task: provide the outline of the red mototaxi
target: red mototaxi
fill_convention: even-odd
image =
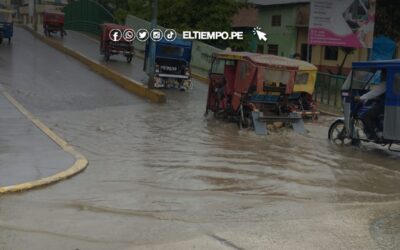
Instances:
[[[247,101],[249,96],[254,93],[265,93],[265,84],[268,82],[274,82],[278,84],[275,91],[282,91],[284,95],[292,95],[295,82],[296,73],[299,69],[298,66],[286,58],[272,55],[250,53],[246,52],[221,52],[214,54],[213,59],[214,63],[210,73],[209,80],[210,78],[207,106],[207,110],[217,112],[222,110],[233,113],[237,113],[242,105],[254,105]],[[217,59],[225,62],[220,71],[216,73],[215,62]]]
[[[120,41],[112,41],[110,37],[110,33],[114,30],[120,30],[122,34],[128,29],[131,30],[131,28],[127,26],[111,23],[105,23],[100,25],[102,31],[101,36],[100,51],[102,55],[104,55],[106,61],[108,61],[111,55],[119,54],[123,54],[126,58],[128,63],[130,63],[133,57],[134,48],[133,47],[133,41],[128,41],[122,36]]]
[[[64,17],[65,17],[64,13],[60,12],[53,11],[53,12],[48,11],[43,13],[43,27],[45,35],[48,36],[52,33],[55,33],[60,32],[61,37],[62,37],[66,34],[64,30]]]

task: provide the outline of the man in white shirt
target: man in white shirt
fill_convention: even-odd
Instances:
[[[386,84],[386,71],[382,70],[381,75],[381,82],[377,85],[373,87],[370,91],[358,98],[365,103],[371,100],[374,100],[373,106],[360,118],[363,120],[365,129],[370,139],[376,139],[377,137],[375,130],[377,122],[379,115],[384,113],[385,102]]]
[[[386,81],[383,81],[380,83],[368,92],[361,96],[360,99],[360,100],[364,102],[364,103],[370,100],[372,100],[380,96],[386,92]]]

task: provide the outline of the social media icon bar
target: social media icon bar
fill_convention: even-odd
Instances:
[[[170,41],[174,41],[177,37],[177,32],[175,30],[171,29],[167,29],[166,31],[165,29],[164,36],[165,40]]]
[[[147,41],[147,40],[149,37],[149,31],[145,29],[139,29],[137,32],[137,39],[142,42]]]
[[[125,29],[123,33],[123,37],[126,42],[132,42],[135,38],[135,33],[133,29]]]
[[[150,33],[150,37],[153,41],[157,42],[161,40],[163,36],[163,34],[161,30],[159,29],[153,29]]]
[[[133,29],[126,29],[122,31],[119,29],[114,29],[110,31],[109,36],[110,40],[116,42],[121,41],[122,39],[127,42],[132,42],[136,37],[138,41],[143,42],[147,41],[149,38],[156,42],[160,41],[163,37],[168,41],[174,41],[177,37],[177,32],[173,29],[167,29],[163,32],[159,29],[154,29],[149,32],[148,30],[144,29],[139,29],[136,34]]]
[[[121,30],[117,29],[114,29],[110,31],[109,36],[110,40],[114,42],[117,42],[121,40],[123,35],[122,34]]]

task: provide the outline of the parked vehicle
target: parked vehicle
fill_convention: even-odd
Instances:
[[[119,41],[115,41],[111,40],[110,33],[114,30],[119,30],[123,34],[125,30],[129,30],[131,29],[127,26],[111,23],[105,23],[101,25],[102,33],[101,32],[100,52],[104,57],[105,61],[109,61],[111,56],[114,55],[121,54],[125,57],[127,62],[130,63],[132,62],[134,52],[133,41],[128,41],[122,36]]]
[[[10,45],[13,34],[13,25],[12,16],[14,12],[12,10],[4,9],[0,9],[0,44],[2,43],[4,39],[8,39],[8,42]]]
[[[64,13],[60,12],[54,12],[56,11],[52,12],[44,12],[43,15],[43,28],[45,36],[51,36],[51,34],[61,33],[60,34],[61,38],[63,38],[66,34],[65,30],[64,29]]]
[[[295,84],[293,90],[293,94],[289,98],[291,109],[297,111],[301,113],[303,117],[318,118],[319,113],[317,110],[317,104],[313,97],[316,81],[318,68],[312,64],[305,61],[297,60],[293,59],[292,62],[298,65],[299,69],[297,72],[296,77]]]
[[[188,90],[192,88],[191,71],[190,67],[192,47],[192,42],[190,41],[177,38],[175,41],[168,41],[163,39],[156,43],[155,60],[154,85],[155,88],[178,88],[182,90]],[[146,44],[145,59],[145,68],[149,57],[149,43]]]
[[[293,127],[298,133],[305,133],[304,125],[301,112],[294,110],[290,102],[289,98],[293,93],[296,79],[296,75],[299,70],[298,63],[291,59],[272,55],[259,54],[243,52],[222,52],[213,54],[212,65],[209,75],[209,86],[206,110],[206,115],[211,110],[216,117],[222,117],[230,121],[237,122],[240,127],[247,127],[252,126],[257,134],[267,134],[266,122],[281,121]]]
[[[384,145],[389,145],[389,150],[398,151],[393,149],[393,145],[400,145],[400,60],[388,60],[384,61],[358,62],[353,63],[351,72],[343,85],[342,90],[344,117],[336,120],[330,127],[328,137],[332,142],[338,145],[359,145],[363,142],[369,142]],[[384,112],[375,118],[375,129],[376,135],[372,138],[366,128],[365,113],[369,111],[380,101],[384,106]],[[377,90],[386,81],[386,93],[377,98],[364,102],[359,100],[362,95],[373,89]]]

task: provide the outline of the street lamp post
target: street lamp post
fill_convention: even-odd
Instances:
[[[154,82],[155,62],[155,52],[156,46],[155,42],[151,39],[149,39],[149,50],[147,62],[147,72],[149,76],[148,87],[150,88],[154,88]],[[151,30],[155,29],[157,25],[157,16],[158,4],[158,0],[152,0],[152,15],[151,26]]]

